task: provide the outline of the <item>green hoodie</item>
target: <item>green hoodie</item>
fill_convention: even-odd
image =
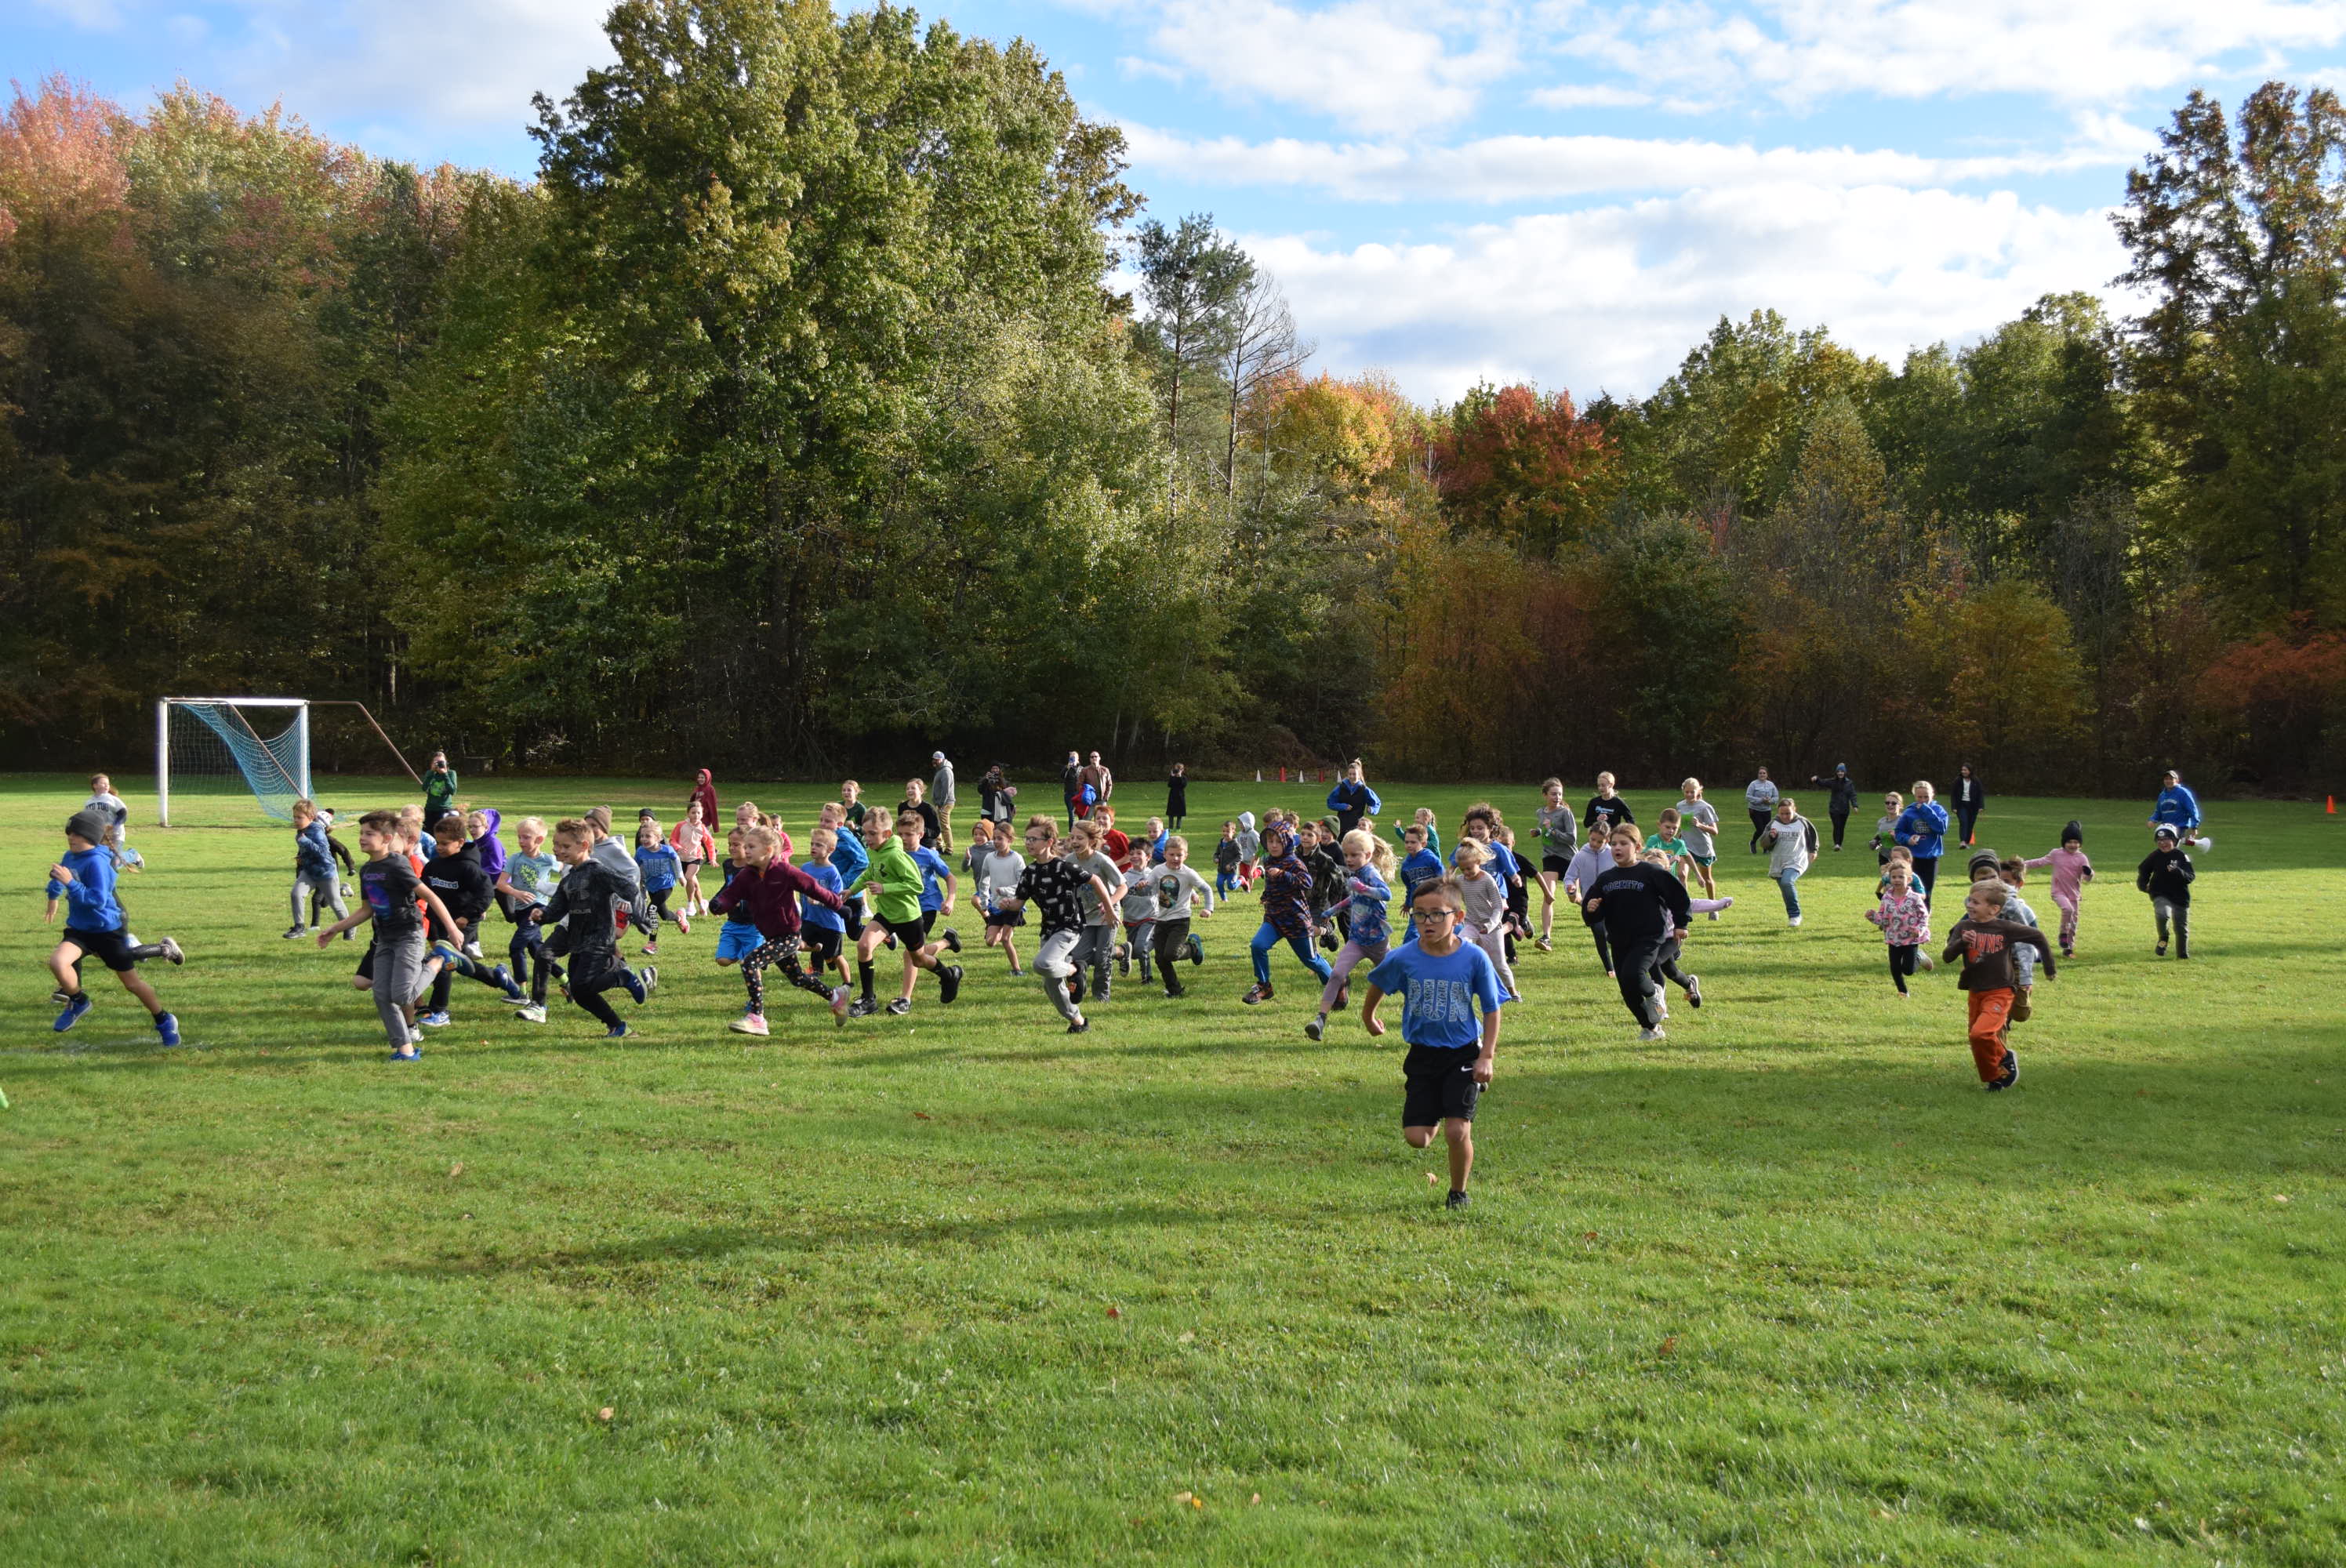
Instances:
[[[921,920],[920,896],[924,882],[918,866],[903,847],[902,840],[891,833],[877,849],[870,850],[870,865],[846,892],[851,896],[870,886],[878,890],[874,911],[879,919],[892,923],[916,923]]]

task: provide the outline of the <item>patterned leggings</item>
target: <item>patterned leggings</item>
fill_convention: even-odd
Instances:
[[[765,993],[764,970],[778,963],[784,977],[794,986],[829,1000],[831,989],[824,981],[805,972],[797,959],[802,944],[800,933],[793,932],[768,941],[741,960],[741,971],[748,993],[750,1013],[763,1015]]]

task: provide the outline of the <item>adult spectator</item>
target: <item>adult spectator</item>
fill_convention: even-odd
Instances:
[[[1975,822],[1985,804],[1984,787],[1968,763],[1960,766],[1955,808],[1962,845],[1967,848],[1974,845]]]
[[[2147,825],[2154,830],[2163,825],[2174,828],[2179,840],[2188,846],[2196,840],[2201,821],[2200,808],[2194,792],[2183,784],[2177,770],[2169,769],[2163,775],[2162,786]]]
[[[1082,760],[1078,752],[1071,749],[1067,754],[1062,774],[1063,798],[1070,828],[1077,818],[1076,809],[1081,789]]]
[[[1186,795],[1188,781],[1185,763],[1177,762],[1172,765],[1168,779],[1168,793],[1165,815],[1168,830],[1174,832],[1181,831],[1187,809]]]
[[[458,776],[451,767],[444,751],[434,751],[423,779],[423,828],[427,836],[442,818],[450,813],[460,787]]]
[[[1760,840],[1770,825],[1780,793],[1776,785],[1770,781],[1768,769],[1760,766],[1746,789],[1747,810],[1752,823],[1749,852],[1759,853]]]
[[[1858,791],[1846,763],[1840,763],[1831,777],[1811,777],[1809,782],[1811,787],[1829,790],[1828,809],[1832,830],[1832,847],[1837,852],[1842,849],[1846,825],[1855,806]]]
[[[1079,770],[1077,778],[1077,816],[1087,815],[1090,808],[1108,801],[1112,796],[1114,782],[1112,772],[1102,763],[1100,752],[1089,751],[1087,763]]]
[[[1341,832],[1349,834],[1359,827],[1363,819],[1382,814],[1382,803],[1378,794],[1365,783],[1363,763],[1357,758],[1347,764],[1341,779],[1326,797],[1325,806],[1338,814]]]
[[[949,856],[954,847],[952,816],[957,799],[955,771],[952,763],[942,750],[933,752],[932,761],[934,770],[928,790],[929,798],[937,813],[939,824],[937,849]]]
[[[1926,902],[1932,899],[1934,884],[1936,866],[1943,851],[1943,837],[1950,821],[1945,809],[1936,803],[1933,786],[1927,780],[1917,780],[1912,788],[1912,800],[1899,816],[1893,834],[1895,843],[1907,849],[1912,856],[1916,881]]]

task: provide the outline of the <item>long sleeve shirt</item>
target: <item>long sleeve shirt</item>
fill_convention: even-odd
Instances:
[[[2015,921],[2001,919],[1979,923],[1966,916],[1953,926],[1943,955],[1943,962],[1964,962],[1958,989],[1974,992],[2014,988],[2018,977],[2013,949],[2019,943],[2036,949],[2048,976],[2055,972],[2052,945],[2040,931]]]
[[[2161,790],[2155,804],[2151,821],[2174,826],[2181,832],[2198,828],[2201,820],[2200,807],[2193,791],[2179,783]]]
[[[797,933],[801,928],[801,897],[834,911],[844,906],[842,898],[801,869],[780,859],[762,868],[742,867],[710,902],[712,910],[729,915],[738,907],[746,911],[762,936],[771,939]]]
[[[1746,788],[1745,795],[1748,809],[1758,811],[1772,811],[1780,795],[1778,788],[1772,781],[1754,779]]]
[[[126,919],[116,897],[117,874],[111,851],[103,845],[84,850],[68,851],[58,862],[73,873],[71,881],[59,884],[53,881],[51,896],[63,896],[67,905],[66,929],[97,933],[111,932],[123,927]]]
[[[875,891],[874,911],[880,919],[894,923],[910,923],[919,921],[923,878],[920,868],[895,836],[889,835],[871,853],[870,863],[848,888],[850,895],[869,888]]]
[[[1896,843],[1908,849],[1915,860],[1940,858],[1943,852],[1943,837],[1950,820],[1945,809],[1934,800],[1909,804],[1899,817],[1893,835]]]
[[[1877,910],[1866,911],[1866,918],[1881,929],[1886,944],[1892,946],[1919,946],[1931,942],[1929,908],[1917,889],[1911,885],[1903,896],[1883,893]]]
[[[2189,905],[2196,871],[2188,856],[2178,847],[2157,849],[2138,865],[2137,881],[2138,890],[2156,899],[2164,899],[2178,905]]]
[[[2053,850],[2045,856],[2023,861],[2029,868],[2050,866],[2052,870],[2051,886],[2052,897],[2057,905],[2074,907],[2080,898],[2084,881],[2092,871],[2090,860],[2082,850],[2072,850],[2065,848]]]
[[[1325,800],[1325,808],[1337,813],[1341,830],[1348,833],[1357,828],[1363,818],[1382,814],[1382,801],[1376,791],[1366,784],[1342,780],[1329,791]]]
[[[1640,861],[1625,868],[1615,864],[1601,873],[1585,893],[1585,901],[1601,904],[1596,912],[1616,942],[1662,936],[1686,926],[1690,911],[1688,896],[1681,880],[1665,870]]]
[[[1311,875],[1305,864],[1290,850],[1265,863],[1261,903],[1263,918],[1281,937],[1309,940],[1311,929]]]

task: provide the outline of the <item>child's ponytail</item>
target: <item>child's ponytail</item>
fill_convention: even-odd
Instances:
[[[1356,847],[1363,849],[1371,863],[1383,880],[1390,883],[1397,874],[1397,860],[1390,843],[1379,837],[1363,830],[1356,830],[1342,839],[1343,847],[1348,850]]]

